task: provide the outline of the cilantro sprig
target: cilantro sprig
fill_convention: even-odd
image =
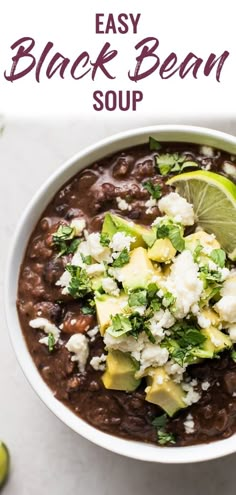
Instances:
[[[125,334],[132,336],[137,340],[140,333],[144,331],[147,335],[149,340],[153,343],[155,343],[155,339],[151,332],[147,321],[145,317],[140,315],[138,312],[135,312],[126,316],[122,314],[118,314],[112,317],[112,325],[108,328],[107,332],[114,337],[119,337]]]
[[[50,332],[48,335],[48,348],[49,352],[52,352],[54,350],[55,342],[55,338],[53,334],[53,333]]]
[[[231,352],[231,358],[234,362],[235,364],[236,362],[236,351],[234,348]]]
[[[164,220],[157,225],[156,230],[156,235],[157,239],[168,238],[171,242],[173,246],[177,251],[182,252],[185,248],[185,242],[183,236],[183,229],[181,225],[172,221],[171,219],[167,219],[169,220]]]
[[[150,136],[149,139],[149,145],[150,151],[156,151],[160,150],[162,146],[160,142],[159,142],[154,138]]]
[[[119,255],[114,261],[112,265],[114,267],[121,267],[128,263],[130,259],[130,256],[128,251],[127,248],[124,248],[120,253]]]
[[[161,175],[167,175],[170,173],[181,173],[184,169],[189,168],[198,168],[198,163],[191,160],[185,155],[175,152],[177,153],[169,153],[159,154],[155,157],[156,161],[156,165]]]
[[[175,444],[176,442],[175,436],[171,433],[165,430],[168,424],[168,418],[166,414],[162,415],[157,417],[152,421],[152,425],[156,428],[157,434],[157,440],[160,445],[164,445],[168,443]]]
[[[167,348],[172,359],[178,364],[182,367],[186,364],[192,363],[195,359],[196,349],[201,349],[203,343],[205,342],[206,338],[200,331],[198,327],[193,323],[189,323],[184,320],[174,324],[169,330],[171,333],[171,335],[162,341],[161,346]]]
[[[66,269],[71,275],[71,279],[68,288],[68,290],[71,296],[76,299],[78,298],[82,298],[86,296],[91,295],[92,291],[90,280],[85,270],[79,267],[73,265],[67,264]]]
[[[60,225],[57,230],[53,235],[53,243],[57,249],[58,251],[58,255],[59,257],[66,254],[74,254],[74,253],[77,249],[80,242],[81,242],[80,239],[75,239],[75,230],[74,228],[67,225]]]
[[[108,247],[110,243],[110,238],[108,234],[106,233],[101,233],[100,236],[100,244],[104,247]]]
[[[146,304],[147,302],[147,291],[143,289],[138,289],[134,291],[133,291],[129,294],[128,303],[130,307],[147,305]]]
[[[162,195],[162,188],[160,184],[155,184],[150,180],[148,180],[143,183],[143,187],[148,191],[153,199],[160,199]]]
[[[210,257],[214,263],[220,267],[220,268],[224,268],[226,260],[226,254],[224,250],[222,249],[213,249],[210,255]]]

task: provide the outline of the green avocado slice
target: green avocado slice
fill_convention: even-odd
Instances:
[[[106,233],[111,238],[117,232],[123,232],[130,236],[135,238],[135,241],[131,245],[132,249],[139,247],[143,247],[150,246],[154,243],[156,236],[155,232],[151,229],[147,227],[137,224],[132,221],[126,219],[115,214],[107,213],[105,216],[102,229],[102,233]]]
[[[137,370],[137,366],[136,362],[132,359],[129,353],[124,353],[118,350],[113,350],[108,352],[106,363],[106,370],[102,376],[102,380],[105,388],[115,390],[130,391],[134,391],[140,384],[141,380],[137,380],[135,377],[135,373]]]

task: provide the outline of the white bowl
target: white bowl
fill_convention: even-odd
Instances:
[[[53,413],[72,429],[87,439],[102,447],[119,454],[136,459],[153,462],[170,463],[186,463],[202,461],[220,457],[236,451],[236,434],[229,438],[208,444],[177,448],[163,447],[122,439],[102,432],[91,426],[77,416],[54,397],[52,391],[43,380],[38,371],[27,348],[20,326],[16,308],[17,289],[19,270],[30,235],[42,212],[53,196],[68,179],[85,167],[109,154],[125,148],[147,142],[150,135],[161,141],[178,141],[209,145],[217,147],[230,153],[236,153],[236,138],[224,133],[204,128],[179,125],[164,125],[143,128],[121,133],[93,145],[76,155],[68,161],[47,180],[30,202],[20,220],[13,239],[7,267],[5,290],[5,302],[7,318],[11,339],[16,355],[26,377],[38,395]]]

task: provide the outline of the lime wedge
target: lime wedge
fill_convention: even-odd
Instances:
[[[193,205],[197,224],[204,230],[209,233],[213,233],[223,248],[227,252],[231,259],[236,259],[236,185],[228,179],[222,176],[212,172],[202,171],[194,171],[171,177],[167,182],[167,184],[175,187],[177,191],[181,196],[185,197],[187,201]]]
[[[9,451],[4,443],[0,442],[0,488],[1,488],[7,479],[9,471],[10,461]]]

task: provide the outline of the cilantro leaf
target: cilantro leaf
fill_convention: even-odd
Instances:
[[[178,172],[179,174],[183,170],[187,168],[198,167],[198,163],[188,160],[187,156],[177,153],[166,153],[164,154],[160,154],[156,156],[156,163],[157,167],[162,175],[167,175],[170,173]]]
[[[200,243],[199,241],[198,243],[194,250],[193,255],[194,262],[198,262],[203,249],[203,247]]]
[[[175,436],[171,433],[166,432],[160,429],[160,430],[157,431],[157,434],[158,442],[160,445],[164,445],[168,443],[174,444],[176,443]]]
[[[185,248],[185,242],[181,233],[181,227],[176,225],[177,226],[174,226],[170,229],[169,234],[168,236],[173,246],[177,251],[182,252]]]
[[[189,364],[196,360],[195,355],[197,349],[201,349],[202,344],[205,342],[206,338],[194,324],[189,323],[184,320],[174,324],[170,329],[171,336],[166,338],[161,342],[161,346],[167,348],[172,359],[178,364],[183,367],[185,363]]]
[[[222,273],[216,270],[210,270],[208,266],[207,265],[203,265],[205,266],[200,267],[200,277],[206,284],[207,286],[207,283],[217,282],[218,283],[222,282]]]
[[[107,332],[114,337],[118,337],[122,335],[127,334],[133,336],[137,340],[140,333],[144,331],[147,335],[149,339],[152,343],[155,343],[155,339],[151,332],[147,323],[145,317],[141,316],[137,311],[128,316],[122,315],[123,314],[118,314],[112,317],[112,326],[108,328]]]
[[[152,421],[152,425],[159,429],[160,428],[165,428],[166,424],[167,424],[168,420],[167,414],[163,414],[163,415],[157,417]]]
[[[183,236],[183,231],[181,225],[173,223],[170,219],[167,223],[159,223],[161,224],[157,226],[156,232],[156,236],[158,239],[161,238],[169,238],[173,246],[177,251],[182,252],[185,248],[185,242]]]
[[[171,433],[166,431],[166,427],[168,423],[168,419],[167,414],[163,414],[163,415],[157,417],[152,421],[152,425],[157,429],[157,440],[160,445],[164,445],[168,443],[174,444],[176,441],[174,435]]]
[[[71,294],[73,298],[82,298],[86,296],[92,292],[91,286],[90,284],[90,280],[85,270],[79,267],[71,265],[67,265],[66,270],[71,274],[71,278],[68,289],[69,293]]]
[[[75,235],[75,230],[74,228],[67,225],[60,225],[58,229],[53,235],[53,242],[59,252],[58,256],[61,256],[65,254],[74,254],[81,240],[77,239],[74,239]]]
[[[162,145],[154,138],[150,136],[149,139],[149,147],[151,151],[157,151],[161,149]]]
[[[81,239],[73,239],[72,241],[67,248],[66,253],[67,254],[74,254],[76,251],[81,241]]]
[[[130,307],[146,305],[147,301],[147,292],[146,290],[138,289],[134,291],[133,291],[129,294],[128,303]]]
[[[81,309],[82,314],[87,315],[93,315],[95,313],[95,309],[91,306],[82,306]]]
[[[90,255],[86,256],[81,253],[80,253],[82,260],[85,264],[90,265],[92,264],[92,256]]]
[[[114,267],[121,267],[128,263],[130,258],[129,253],[127,249],[128,248],[124,248],[119,255],[114,261],[112,265]]]
[[[236,363],[236,350],[235,349],[231,351],[231,356],[232,360]]]
[[[55,342],[55,338],[53,334],[53,333],[50,332],[48,335],[48,346],[49,352],[52,352],[54,350]]]
[[[226,254],[224,250],[222,249],[215,249],[211,251],[210,257],[216,265],[217,264],[220,268],[224,268],[226,260]]]
[[[164,295],[162,302],[163,306],[167,308],[175,303],[176,299],[172,293],[168,292],[167,291]]]
[[[100,236],[100,244],[104,247],[108,247],[110,243],[110,238],[108,234],[106,233],[101,233]]]
[[[107,330],[109,334],[115,337],[118,337],[123,335],[132,331],[132,325],[128,317],[121,314],[117,314],[112,317],[112,326],[107,329],[109,330]]]
[[[143,187],[149,192],[153,199],[159,199],[162,195],[162,188],[160,184],[156,184],[156,185],[150,180],[147,181],[143,183]]]

